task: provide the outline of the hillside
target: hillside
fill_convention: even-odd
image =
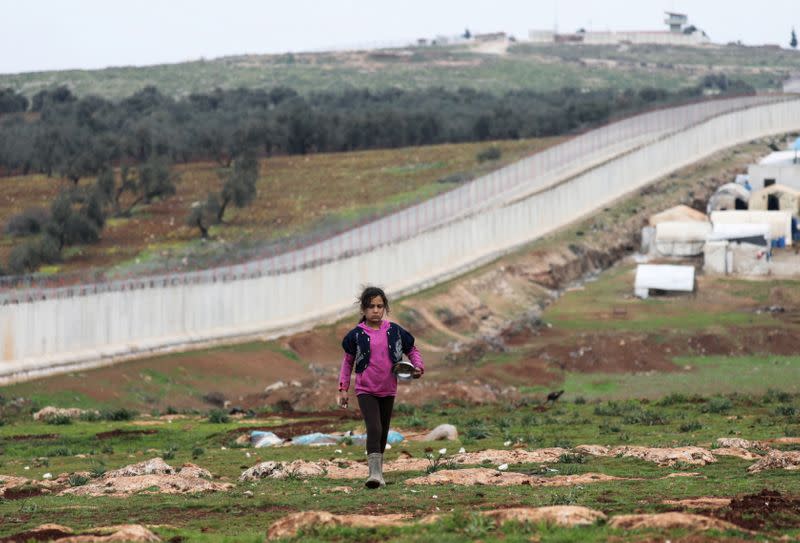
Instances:
[[[30,96],[45,88],[66,84],[78,95],[94,94],[113,99],[121,99],[148,85],[154,85],[168,95],[179,97],[216,88],[269,88],[286,85],[302,93],[351,88],[382,89],[386,88],[421,89],[440,86],[449,89],[464,87],[502,93],[511,90],[553,91],[566,86],[591,89],[655,87],[670,90],[695,85],[706,75],[724,73],[730,78],[743,80],[760,90],[776,90],[790,73],[800,72],[800,53],[765,47],[717,46],[697,48],[642,45],[638,46],[537,45],[521,43],[503,49],[468,46],[434,47],[365,51],[236,56],[166,65],[16,74],[0,74],[0,87],[11,87]]]
[[[210,242],[201,242],[198,230],[184,224],[193,202],[204,200],[208,191],[219,190],[218,163],[195,163],[177,166],[177,195],[165,200],[135,207],[131,216],[112,218],[104,229],[99,243],[72,247],[65,251],[63,263],[42,269],[45,274],[112,270],[117,274],[203,267],[222,259],[237,260],[287,238],[324,237],[366,219],[398,209],[454,188],[462,181],[508,164],[562,140],[557,138],[441,145],[385,150],[261,158],[256,200],[249,207],[232,210],[224,225],[212,226]],[[4,222],[31,207],[47,208],[60,189],[71,184],[68,180],[37,175],[6,177],[0,184],[0,215]],[[27,239],[6,234],[0,240],[0,265],[5,265],[12,249]],[[501,152],[499,160],[481,161],[477,155],[493,146]],[[94,183],[93,177],[81,181],[82,186]],[[354,198],[341,198],[342,194],[352,194]]]

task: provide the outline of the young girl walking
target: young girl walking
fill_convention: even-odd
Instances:
[[[421,355],[414,345],[414,337],[402,327],[385,319],[389,311],[389,300],[381,288],[367,287],[362,293],[359,300],[362,317],[360,323],[345,335],[342,342],[344,353],[339,382],[339,406],[347,409],[351,374],[355,367],[355,391],[367,431],[366,447],[368,456],[369,476],[365,484],[369,489],[385,486],[382,472],[383,462],[395,396],[397,391],[397,370],[409,363],[401,361],[404,354],[408,357],[413,368],[408,368],[412,378],[420,378],[424,372],[424,365]]]

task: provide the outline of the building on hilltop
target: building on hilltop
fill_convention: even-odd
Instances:
[[[649,31],[602,31],[598,32],[581,29],[574,33],[558,33],[551,30],[529,30],[529,41],[533,43],[569,43],[599,45],[628,44],[647,44],[697,46],[702,46],[712,43],[707,35],[701,30],[692,25],[688,25],[688,16],[685,14],[666,12],[667,17],[664,22],[669,26],[669,30],[661,31],[655,30]]]

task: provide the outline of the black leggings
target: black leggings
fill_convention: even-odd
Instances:
[[[382,397],[378,397],[366,394],[362,394],[357,396],[360,409],[366,425],[367,433],[367,437],[366,446],[368,454],[377,453],[383,453],[386,446],[392,412],[393,408],[394,396]]]

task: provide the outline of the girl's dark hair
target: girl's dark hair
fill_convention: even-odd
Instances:
[[[389,313],[389,302],[387,296],[381,288],[370,286],[363,290],[359,298],[360,308],[362,312],[368,308],[373,298],[377,296],[381,297],[383,301],[386,313]],[[366,318],[363,314],[359,323],[366,322]]]

